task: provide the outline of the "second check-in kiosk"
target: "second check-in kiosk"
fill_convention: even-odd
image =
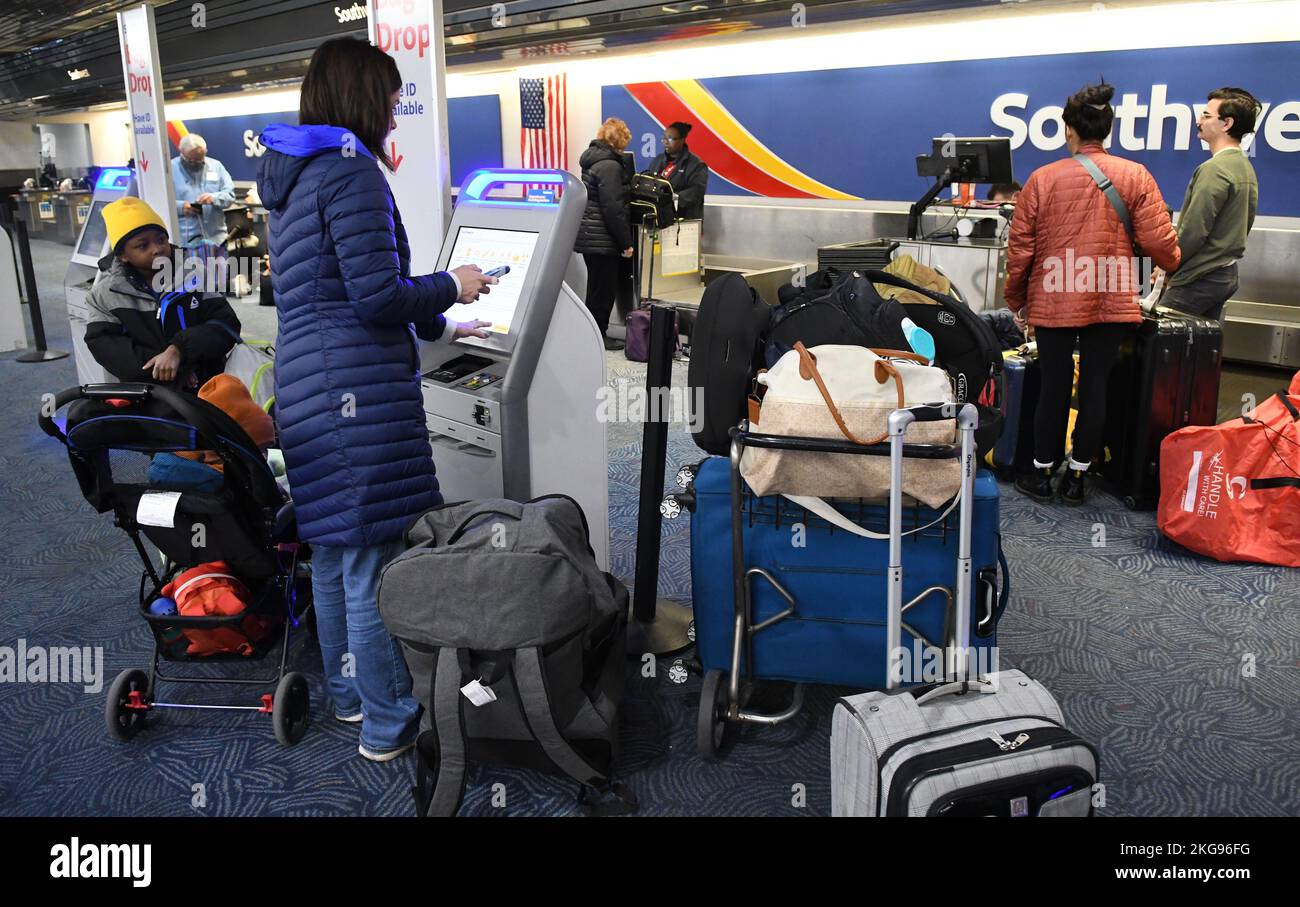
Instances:
[[[522,501],[548,494],[565,494],[577,500],[586,515],[598,564],[608,570],[608,455],[605,424],[598,417],[601,390],[606,386],[605,350],[601,333],[582,300],[563,282],[587,199],[584,186],[570,174],[558,171],[478,170],[468,176],[461,188],[453,217],[437,261],[438,271],[474,263],[485,271],[507,264],[511,270],[474,304],[455,304],[446,316],[460,322],[490,321],[489,337],[425,344],[422,351],[423,396],[433,454],[443,495],[448,501],[500,497]]]

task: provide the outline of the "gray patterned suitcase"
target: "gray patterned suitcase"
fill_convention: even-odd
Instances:
[[[888,660],[890,689],[842,698],[834,709],[831,739],[831,791],[834,816],[1089,816],[1100,767],[1096,748],[1067,729],[1057,702],[1042,685],[1016,669],[982,675],[969,670],[970,628],[966,609],[956,608],[956,627],[943,663],[948,682],[898,690],[908,655],[900,646],[903,605],[901,551],[902,435],[910,421],[942,418],[939,406],[896,411],[889,419],[891,462]],[[973,455],[974,407],[966,404],[957,418],[962,437],[963,494],[971,493],[974,471]],[[959,529],[957,577],[958,600],[969,575],[970,527],[968,508],[963,506]]]

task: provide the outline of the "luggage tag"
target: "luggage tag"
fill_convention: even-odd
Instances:
[[[492,689],[482,683],[480,679],[475,679],[463,686],[460,691],[474,706],[479,707],[496,701],[498,697]]]

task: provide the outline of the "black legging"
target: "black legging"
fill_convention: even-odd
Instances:
[[[1073,353],[1077,342],[1080,355],[1078,394],[1079,411],[1074,430],[1071,458],[1080,463],[1090,463],[1100,450],[1105,423],[1109,376],[1123,341],[1137,329],[1133,323],[1101,323],[1079,328],[1035,328],[1041,377],[1041,389],[1035,416],[1034,458],[1037,462],[1057,464],[1063,460],[1073,383]]]
[[[620,256],[616,254],[583,254],[587,270],[587,282],[586,305],[596,321],[602,333],[606,332],[618,291],[620,276]]]

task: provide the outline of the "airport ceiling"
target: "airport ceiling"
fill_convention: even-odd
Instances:
[[[443,0],[447,63],[539,62],[545,59],[594,53],[621,46],[692,39],[766,28],[790,28],[793,0],[506,0],[504,21],[486,0]],[[367,34],[363,0],[171,0],[147,0],[155,9],[166,96],[173,100],[297,83],[315,46],[331,36]],[[0,118],[28,118],[123,101],[124,94],[115,18],[117,11],[139,5],[141,0],[5,0],[6,15],[0,18]],[[1001,5],[1009,0],[802,0],[808,25],[844,22],[882,16]],[[202,27],[195,25],[201,8]]]

